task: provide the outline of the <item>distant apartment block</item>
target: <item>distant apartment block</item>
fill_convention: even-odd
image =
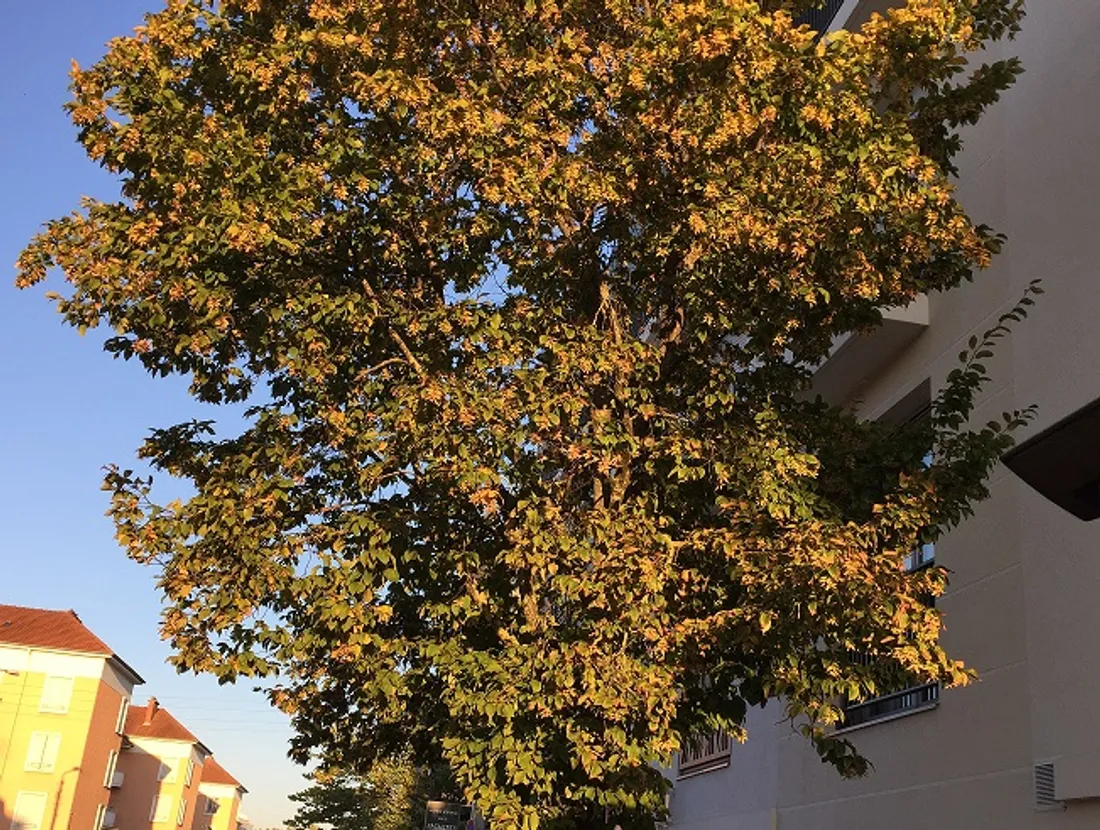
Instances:
[[[144,680],[81,622],[76,613],[0,605],[0,830],[235,830],[244,787],[213,759],[210,749],[151,697],[144,706],[131,708],[132,690]]]
[[[209,758],[203,767],[199,789],[200,795],[199,804],[191,830],[239,830],[239,810],[242,798],[247,791],[239,781],[227,771],[213,758]]]
[[[122,776],[120,785],[110,802],[119,830],[133,830],[140,827],[155,830],[190,829],[195,816],[203,765],[211,757],[211,751],[170,713],[159,706],[157,699],[151,697],[144,706],[130,710],[125,727],[126,747],[119,758],[118,769]]]

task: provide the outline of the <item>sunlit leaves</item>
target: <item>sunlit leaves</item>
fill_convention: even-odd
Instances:
[[[655,768],[690,738],[715,727],[742,738],[747,707],[779,699],[827,761],[854,775],[866,762],[830,734],[841,698],[873,694],[904,674],[964,683],[969,674],[938,647],[939,615],[926,601],[944,590],[942,570],[904,571],[905,554],[963,518],[984,494],[983,478],[1026,412],[972,431],[967,425],[991,346],[1032,299],[971,347],[936,399],[931,425],[872,424],[803,396],[810,372],[841,334],[877,324],[881,309],[952,287],[989,263],[1002,241],[962,212],[949,177],[960,125],[973,122],[1019,71],[1010,60],[967,73],[966,54],[1015,30],[1020,5],[1012,0],[918,0],[855,31],[820,38],[793,17],[809,3],[547,0],[426,5],[415,0],[173,0],[93,66],[74,70],[71,114],[88,155],[121,177],[122,194],[49,224],[19,259],[19,285],[38,283],[57,267],[69,283],[53,300],[73,327],[110,326],[108,350],[159,375],[183,374],[203,402],[248,402],[247,428],[230,438],[201,422],[154,430],[139,452],[155,469],[193,484],[193,497],[159,506],[149,481],[117,468],[107,478],[119,542],[134,559],[158,567],[176,665],[223,678],[277,677],[271,700],[295,718],[295,757],[366,772],[379,757],[448,764],[462,790],[502,828],[568,821],[643,826],[662,811],[664,782]]]

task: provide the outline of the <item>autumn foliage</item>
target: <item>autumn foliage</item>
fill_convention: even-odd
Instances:
[[[747,709],[771,700],[843,774],[860,774],[867,763],[830,731],[845,696],[858,700],[909,676],[958,684],[969,674],[938,645],[942,568],[906,572],[905,554],[958,522],[985,493],[983,480],[1023,413],[983,427],[967,425],[989,347],[1005,326],[974,340],[922,423],[898,427],[865,421],[807,396],[807,381],[838,335],[875,326],[881,309],[953,287],[990,263],[1001,239],[965,215],[950,180],[962,125],[974,122],[1020,70],[1013,58],[979,67],[982,45],[1014,34],[1022,11],[1017,0],[915,0],[855,31],[822,36],[796,21],[810,3],[733,0],[172,0],[91,67],[74,69],[71,115],[88,155],[121,178],[121,194],[51,223],[21,256],[19,284],[34,285],[58,268],[69,286],[55,301],[68,324],[111,327],[107,348],[158,375],[186,375],[199,401],[249,405],[246,430],[228,437],[202,421],[155,429],[140,451],[151,467],[192,484],[191,498],[158,506],[148,479],[118,468],[107,476],[119,542],[134,559],[158,567],[176,665],[225,679],[275,677],[274,703],[294,716],[296,755],[352,770],[392,756],[448,765],[459,784],[499,828],[558,822],[642,824],[662,808],[664,782],[655,767],[692,737],[719,727],[740,737]]]

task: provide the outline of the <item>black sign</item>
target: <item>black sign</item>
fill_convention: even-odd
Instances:
[[[425,824],[425,830],[476,830],[471,806],[440,801],[427,801]]]

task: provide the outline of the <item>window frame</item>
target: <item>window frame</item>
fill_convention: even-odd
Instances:
[[[177,779],[178,769],[180,759],[158,759],[160,765],[158,769],[157,778],[158,783],[175,783]]]

